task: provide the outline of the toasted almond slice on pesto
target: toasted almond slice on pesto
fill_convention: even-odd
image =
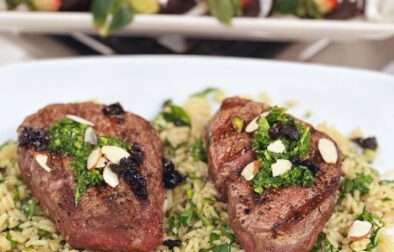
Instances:
[[[95,145],[97,145],[98,141],[97,135],[96,134],[93,128],[92,127],[88,127],[85,132],[84,137],[84,142],[88,144]]]
[[[274,177],[282,175],[288,171],[290,171],[291,170],[292,164],[289,160],[279,159],[275,162],[275,163],[271,165],[272,171],[273,178]]]
[[[72,120],[81,124],[90,125],[88,126],[93,126],[95,125],[91,122],[85,119],[75,115],[68,114],[67,116],[66,114],[66,118],[68,118]]]
[[[261,117],[265,117],[269,115],[269,112],[267,111],[262,113],[256,117],[246,126],[245,131],[245,132],[250,133],[251,133],[257,130],[259,126],[258,123],[258,122]]]
[[[248,181],[252,180],[254,178],[258,171],[259,167],[259,163],[256,161],[254,161],[245,166],[245,167],[241,173],[242,176]]]
[[[88,157],[87,162],[87,166],[88,170],[92,170],[92,169],[96,168],[99,162],[102,157],[102,150],[101,148],[97,148],[93,150]]]
[[[119,163],[121,159],[129,157],[130,155],[126,150],[117,146],[103,146],[102,148],[102,152],[105,157],[110,161],[115,164],[119,164]]]
[[[37,154],[35,157],[36,162],[46,171],[49,172],[51,172],[51,168],[47,165],[48,157],[47,155],[41,154]]]
[[[323,159],[326,163],[334,164],[336,163],[338,159],[338,155],[336,147],[334,143],[330,140],[325,138],[321,138],[320,140],[319,138],[318,147],[319,151]]]
[[[113,172],[109,166],[108,164],[105,168],[104,166],[103,174],[103,178],[106,183],[110,186],[114,188],[119,185],[119,179],[116,173]]]

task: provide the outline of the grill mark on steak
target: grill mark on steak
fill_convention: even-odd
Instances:
[[[208,154],[209,173],[217,188],[221,193],[222,200],[228,198],[228,209],[230,223],[243,249],[247,252],[257,251],[272,252],[290,251],[295,252],[309,251],[314,245],[317,238],[335,208],[335,193],[339,186],[340,170],[343,157],[338,147],[338,162],[334,164],[328,164],[323,161],[318,150],[318,140],[323,137],[330,139],[327,135],[314,129],[311,125],[301,121],[303,125],[309,127],[311,132],[310,150],[305,159],[300,161],[308,160],[308,164],[316,171],[313,187],[309,188],[298,185],[293,185],[286,187],[265,189],[263,197],[253,191],[252,183],[245,180],[240,174],[244,166],[255,159],[255,154],[251,148],[253,134],[239,133],[245,138],[241,138],[250,146],[245,145],[244,150],[249,148],[249,152],[242,152],[240,147],[230,147],[237,144],[237,133],[228,129],[231,124],[229,120],[233,116],[239,116],[244,119],[245,125],[261,113],[269,109],[267,105],[235,97],[226,99],[212,120],[206,135],[208,144],[207,148]]]
[[[73,114],[93,122],[97,135],[114,137],[129,143],[137,143],[145,153],[145,158],[140,167],[141,174],[146,179],[148,196],[146,200],[139,200],[124,180],[120,177],[118,187],[112,188],[106,185],[88,188],[76,207],[74,197],[76,182],[73,171],[67,168],[73,160],[71,157],[41,152],[48,155],[48,166],[51,167],[51,172],[47,172],[36,163],[34,157],[37,153],[33,148],[18,147],[18,162],[21,172],[21,176],[35,197],[39,199],[40,206],[54,222],[58,231],[65,237],[72,247],[86,249],[94,251],[151,251],[162,243],[162,206],[164,199],[164,190],[162,186],[162,157],[163,147],[158,135],[149,122],[133,114],[126,112],[121,120],[117,117],[107,117],[102,112],[103,106],[91,103],[79,103],[75,104],[56,104],[47,106],[36,113],[27,117],[18,129],[19,135],[25,127],[47,129],[68,114]]]
[[[290,226],[304,218],[314,209],[319,207],[323,201],[331,195],[335,194],[336,191],[339,186],[339,177],[334,177],[326,187],[326,190],[322,193],[316,195],[312,198],[305,204],[292,211],[290,211],[286,217],[275,224],[272,229],[273,234],[277,234],[281,231],[289,230]]]
[[[266,193],[264,195],[260,195],[257,193],[253,191],[253,202],[257,205],[262,205],[262,204],[270,202],[274,200],[275,198],[275,196],[278,191],[277,189],[273,188],[268,188],[270,189],[266,189]]]

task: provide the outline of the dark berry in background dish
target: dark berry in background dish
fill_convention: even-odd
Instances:
[[[60,11],[88,11],[90,8],[91,0],[62,0],[61,3]]]
[[[192,9],[196,4],[195,0],[168,0],[167,4],[162,4],[161,7],[161,13],[168,14],[181,14],[186,12]]]
[[[261,8],[260,3],[261,5],[261,1],[259,0],[246,0],[248,1],[244,1],[243,8],[243,16],[250,17],[255,17],[260,15]]]
[[[327,20],[328,19],[347,19],[352,18],[359,15],[363,15],[365,10],[366,4],[366,0],[355,0],[357,1],[351,0],[343,0],[341,1],[337,1],[337,7],[332,11],[326,15]]]

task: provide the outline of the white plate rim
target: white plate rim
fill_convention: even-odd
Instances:
[[[135,17],[133,22],[116,34],[121,35],[149,35],[178,34],[196,37],[212,37],[224,39],[234,38],[238,39],[261,40],[313,40],[325,38],[335,40],[380,39],[388,38],[394,35],[394,24],[360,20],[303,20],[285,17],[281,18],[272,17],[268,18],[243,17],[239,18],[234,18],[231,26],[225,26],[219,23],[214,17],[206,16],[197,16],[175,15],[162,14],[158,15],[144,15],[140,14]],[[34,32],[60,34],[67,34],[75,32],[81,32],[93,34],[98,34],[94,28],[91,14],[79,12],[67,12],[61,13],[4,11],[0,11],[0,30],[15,32]]]
[[[304,68],[318,70],[340,72],[361,75],[372,75],[376,78],[382,78],[387,80],[394,81],[394,76],[385,73],[367,69],[363,69],[340,66],[321,64],[286,61],[282,61],[267,59],[231,57],[224,56],[186,55],[168,55],[164,54],[160,55],[140,55],[135,55],[101,56],[85,56],[81,57],[59,58],[51,59],[33,60],[22,62],[16,62],[4,65],[0,65],[0,80],[2,71],[9,71],[18,70],[26,68],[44,66],[48,64],[70,64],[74,63],[93,64],[99,64],[104,61],[124,61],[124,62],[137,60],[140,61],[166,61],[171,60],[182,61],[182,60],[193,61],[229,62],[229,61],[233,62],[237,61],[239,62],[257,64],[255,63],[273,65],[277,67],[290,68]]]

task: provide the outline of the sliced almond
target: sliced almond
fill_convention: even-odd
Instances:
[[[274,153],[283,153],[285,150],[286,149],[285,146],[282,141],[278,139],[279,140],[277,140],[272,143],[268,145],[267,150]]]
[[[257,130],[259,126],[258,124],[258,120],[263,117],[265,117],[269,115],[269,112],[267,111],[260,114],[260,115],[256,117],[246,126],[245,131],[245,132],[250,133],[251,133]]]
[[[101,157],[98,162],[96,166],[96,168],[102,168],[106,166],[109,162],[105,157]]]
[[[291,170],[292,164],[289,160],[279,159],[275,162],[275,163],[271,165],[272,173],[273,177],[279,176],[282,175],[288,171]]]
[[[84,142],[88,144],[95,145],[97,145],[98,141],[97,136],[93,128],[92,127],[88,127],[85,132],[84,138]]]
[[[90,125],[88,126],[93,126],[95,125],[91,122],[85,119],[75,115],[66,115],[66,118],[68,118],[72,120],[81,124]]]
[[[119,163],[121,159],[129,157],[130,155],[125,149],[115,146],[103,146],[102,148],[102,152],[105,157],[110,161],[113,163],[118,164],[120,164]]]
[[[348,238],[353,241],[357,241],[362,240],[368,237],[370,233],[372,228],[372,224],[370,222],[366,221],[361,221],[358,220],[354,221],[348,232]]]
[[[51,172],[51,168],[47,165],[48,157],[47,155],[41,154],[37,154],[35,157],[36,162],[46,171],[49,172]]]
[[[96,149],[92,151],[88,157],[87,162],[87,166],[88,170],[90,170],[96,168],[98,164],[102,157],[102,149],[100,148],[96,148]]]
[[[109,185],[114,188],[119,185],[119,179],[116,173],[114,173],[108,165],[106,166],[105,167],[103,173],[103,178],[105,182]]]
[[[335,164],[337,162],[338,156],[337,150],[335,144],[330,140],[325,138],[321,138],[320,140],[319,138],[318,147],[319,151],[324,161],[327,163]]]
[[[248,181],[252,180],[254,178],[258,171],[259,167],[259,163],[256,161],[254,161],[245,166],[245,167],[241,173],[242,176]]]

